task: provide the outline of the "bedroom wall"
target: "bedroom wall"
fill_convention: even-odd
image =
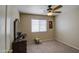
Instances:
[[[70,5],[65,5],[64,7],[63,5],[62,12],[62,13],[57,16],[56,19],[56,40],[57,40],[63,43],[68,45],[77,49],[79,49],[79,6],[77,5],[72,5],[68,6]]]
[[[29,41],[27,42],[33,42],[33,39],[36,37],[41,37],[39,38],[43,41],[49,40],[53,40],[53,30],[55,29],[49,29],[48,26],[48,21],[51,21],[49,20],[53,21],[52,17],[44,16],[38,15],[24,14],[22,13],[20,17],[21,17],[20,24],[21,30],[19,30],[25,33],[27,33],[27,37],[25,38]],[[43,32],[33,33],[31,31],[31,20],[33,19],[46,19],[47,21],[47,32]]]
[[[5,52],[5,9],[6,11],[5,7],[7,6],[0,5],[0,52]]]

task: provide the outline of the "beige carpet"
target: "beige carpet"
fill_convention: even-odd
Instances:
[[[42,42],[42,43],[38,45],[34,44],[31,44],[27,45],[27,53],[78,53],[79,51],[79,50],[77,50],[64,44],[57,41],[45,41],[47,42]]]

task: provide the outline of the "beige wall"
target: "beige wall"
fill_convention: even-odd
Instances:
[[[0,5],[0,52],[5,52],[5,7],[7,6],[4,6]]]
[[[63,6],[63,9],[61,10],[63,10],[61,14],[58,16],[57,15],[56,22],[56,40],[57,40],[66,44],[77,49],[79,49],[79,6],[75,6],[77,5],[73,6]]]
[[[26,39],[29,41],[34,41],[32,40],[36,37],[40,37],[41,40],[53,40],[53,29],[49,29],[48,26],[48,22],[47,25],[47,32],[33,33],[31,31],[31,20],[34,19],[46,19],[47,21],[47,22],[51,20],[52,22],[53,20],[53,18],[51,17],[38,15],[33,15],[21,14],[21,18],[20,22],[21,30],[19,30],[25,33],[27,33],[27,35]]]

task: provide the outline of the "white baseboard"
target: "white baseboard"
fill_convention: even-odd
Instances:
[[[79,47],[77,47],[68,43],[63,41],[57,40],[58,41],[64,44],[76,49],[79,50]]]
[[[6,52],[11,53],[12,53],[13,50],[9,50]]]

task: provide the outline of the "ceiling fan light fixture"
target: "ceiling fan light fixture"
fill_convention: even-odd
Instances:
[[[51,16],[54,14],[52,12],[47,12],[49,13],[46,15]]]

